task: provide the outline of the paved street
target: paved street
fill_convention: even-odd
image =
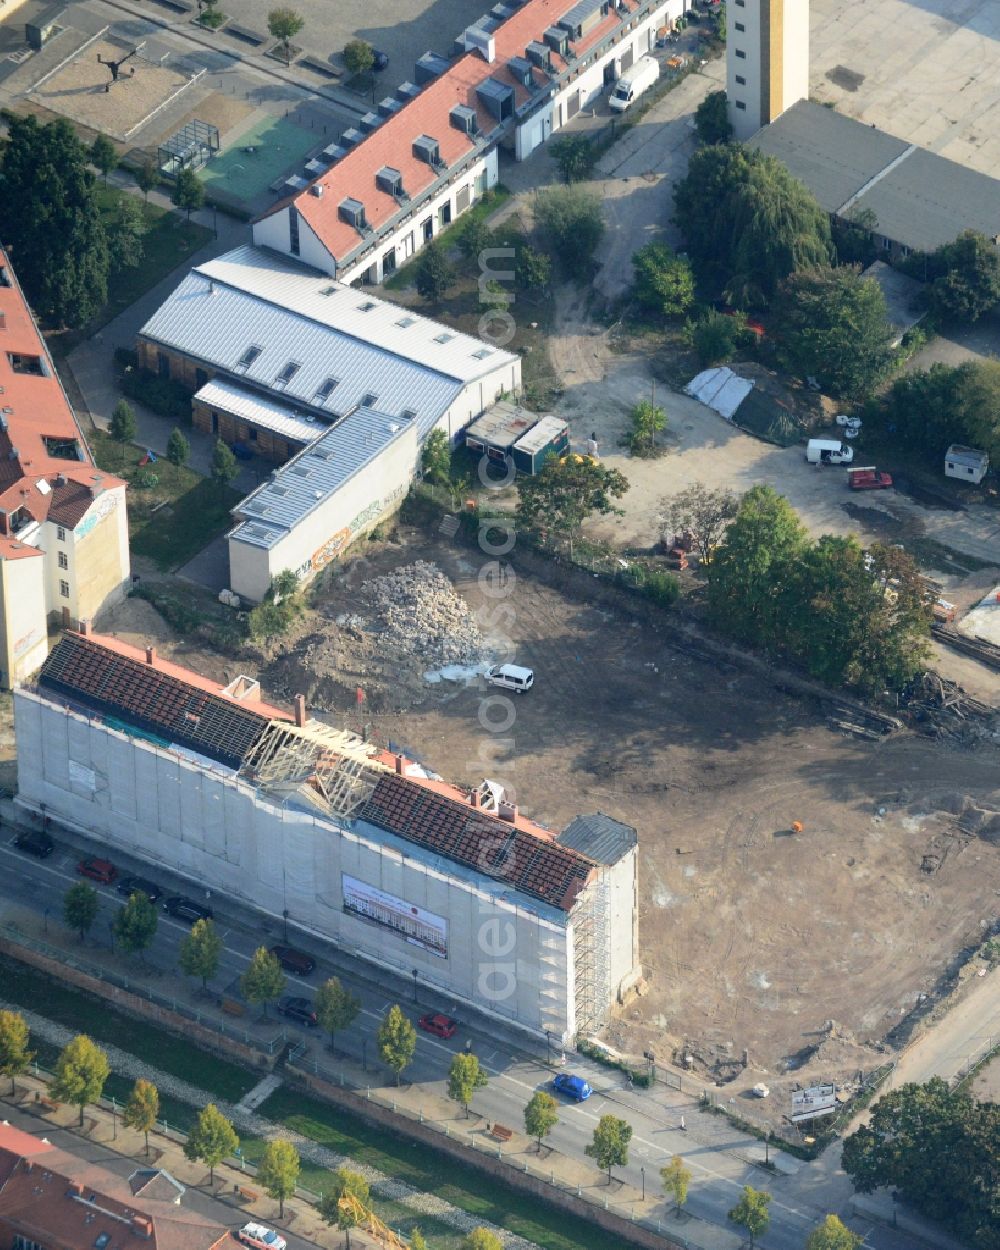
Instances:
[[[574,1055],[570,1066],[590,1081],[596,1093],[585,1105],[563,1104],[559,1124],[549,1141],[558,1156],[574,1161],[583,1184],[599,1195],[605,1185],[582,1152],[601,1113],[625,1116],[634,1128],[630,1162],[608,1193],[614,1203],[633,1202],[642,1213],[667,1220],[667,1206],[659,1196],[658,1171],[673,1153],[682,1153],[695,1174],[688,1206],[693,1218],[683,1226],[683,1235],[695,1246],[733,1250],[737,1243],[725,1216],[744,1183],[767,1188],[773,1195],[771,1229],[761,1244],[769,1250],[799,1250],[809,1229],[830,1210],[848,1217],[851,1187],[836,1165],[837,1151],[829,1151],[817,1165],[806,1165],[784,1155],[777,1175],[763,1172],[763,1147],[721,1119],[698,1112],[699,1083],[684,1075],[682,1092],[660,1083],[649,1091],[625,1089],[621,1076]],[[441,1105],[450,1057],[470,1043],[490,1072],[490,1085],[475,1095],[474,1110],[483,1119],[520,1127],[522,1109],[532,1092],[551,1080],[542,1046],[507,1026],[478,1018],[433,993],[433,989],[388,971],[377,977],[374,969],[295,930],[293,921],[287,938],[320,957],[318,972],[293,989],[311,994],[324,977],[336,971],[363,997],[362,1021],[337,1041],[354,1070],[365,1060],[377,1085],[386,1077],[376,1073],[374,1033],[387,1007],[397,1000],[415,1016],[431,1006],[464,1019],[456,1036],[447,1042],[420,1033],[415,1062],[406,1074],[412,1082],[407,1103],[426,1098],[428,1107]],[[0,917],[46,940],[64,942],[84,959],[96,962],[111,959],[109,924],[122,899],[112,888],[98,887],[101,911],[92,936],[82,949],[62,931],[61,904],[81,851],[101,849],[56,829],[57,852],[41,863],[13,849],[12,805],[6,800],[0,806],[3,828],[0,838]],[[256,945],[282,939],[282,923],[212,895],[211,902],[225,942],[223,964],[213,986],[223,988],[239,977]],[[162,914],[156,943],[146,959],[150,984],[158,992],[193,1004],[195,991],[174,972],[177,946],[188,927]],[[953,1061],[954,1037],[969,1025],[957,1014],[953,1025],[925,1040],[921,1073]],[[913,1241],[897,1231],[852,1216],[852,1222],[875,1250],[908,1250]],[[120,871],[142,870],[166,891],[192,892],[194,888],[165,870],[153,869],[114,853]],[[242,1024],[262,1036],[274,1036],[278,1023],[259,1025],[248,1017]],[[995,999],[1000,978],[993,977],[983,989]],[[115,959],[120,970],[136,975],[135,964]],[[303,1032],[302,1039],[315,1052],[317,1035]],[[639,1196],[646,1183],[647,1203]]]

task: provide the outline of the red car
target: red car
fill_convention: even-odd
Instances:
[[[425,1031],[441,1038],[448,1039],[454,1035],[458,1027],[458,1020],[439,1013],[428,1013],[418,1020],[419,1027]]]
[[[893,484],[893,479],[889,473],[879,471],[873,467],[853,468],[847,471],[850,490],[871,490],[891,488]]]
[[[111,862],[101,858],[89,857],[79,862],[76,869],[79,874],[99,883],[106,884],[113,882],[117,875],[117,870]]]

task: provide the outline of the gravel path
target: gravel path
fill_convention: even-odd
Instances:
[[[302,1158],[331,1171],[346,1166],[363,1176],[378,1197],[399,1202],[418,1214],[433,1217],[462,1233],[466,1233],[477,1227],[485,1227],[498,1236],[508,1250],[539,1250],[534,1243],[474,1217],[431,1194],[420,1191],[348,1156],[340,1155],[315,1142],[252,1112],[245,1112],[180,1079],[151,1067],[134,1056],[110,1044],[101,1043],[114,1073],[129,1079],[144,1078],[152,1081],[161,1092],[196,1107],[213,1101],[239,1132],[266,1139],[281,1138],[292,1142]],[[75,1036],[75,1031],[50,1021],[13,1003],[0,1002],[3,1008],[20,1013],[28,1024],[33,1034],[61,1048]]]

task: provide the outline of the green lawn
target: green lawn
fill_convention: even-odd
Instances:
[[[403,1136],[368,1124],[356,1117],[285,1087],[272,1094],[261,1106],[258,1112],[337,1152],[370,1165],[422,1191],[432,1193],[459,1208],[528,1239],[547,1250],[607,1250],[607,1235],[586,1221],[557,1210],[478,1171]],[[425,1233],[427,1220],[417,1221]]]
[[[236,1102],[255,1085],[258,1078],[251,1072],[194,1046],[188,1041],[157,1029],[150,1024],[117,1011],[102,1000],[64,986],[27,965],[7,960],[0,975],[0,995],[25,1008],[36,1011],[47,1019],[91,1036],[95,1041],[114,1044],[152,1066],[206,1090],[227,1101]],[[41,1063],[52,1061],[54,1047],[43,1052],[44,1042],[35,1047]],[[108,1090],[118,1098],[121,1092]],[[126,1082],[125,1095],[132,1085]]]
[[[178,468],[161,456],[154,465],[139,467],[144,451],[134,446],[123,448],[102,431],[95,431],[87,435],[99,467],[130,481],[127,497],[131,548],[133,554],[148,557],[163,571],[176,570],[232,525],[231,510],[241,497],[240,493],[228,487],[223,488],[187,467]],[[144,485],[152,474],[156,479],[155,485]]]
[[[144,239],[144,254],[138,266],[113,272],[109,279],[109,296],[107,304],[87,327],[82,337],[88,337],[123,311],[201,248],[212,238],[212,231],[202,226],[187,222],[178,214],[154,205],[146,204],[144,208],[148,229]],[[97,184],[97,199],[100,210],[105,219],[109,218],[118,200],[130,193],[108,185]]]

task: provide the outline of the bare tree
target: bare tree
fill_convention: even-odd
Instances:
[[[699,483],[692,483],[688,488],[676,495],[661,500],[659,518],[662,528],[662,536],[668,541],[674,535],[685,530],[692,530],[702,562],[708,562],[713,550],[721,540],[727,527],[736,514],[739,506],[739,496],[728,490],[716,490]]]

